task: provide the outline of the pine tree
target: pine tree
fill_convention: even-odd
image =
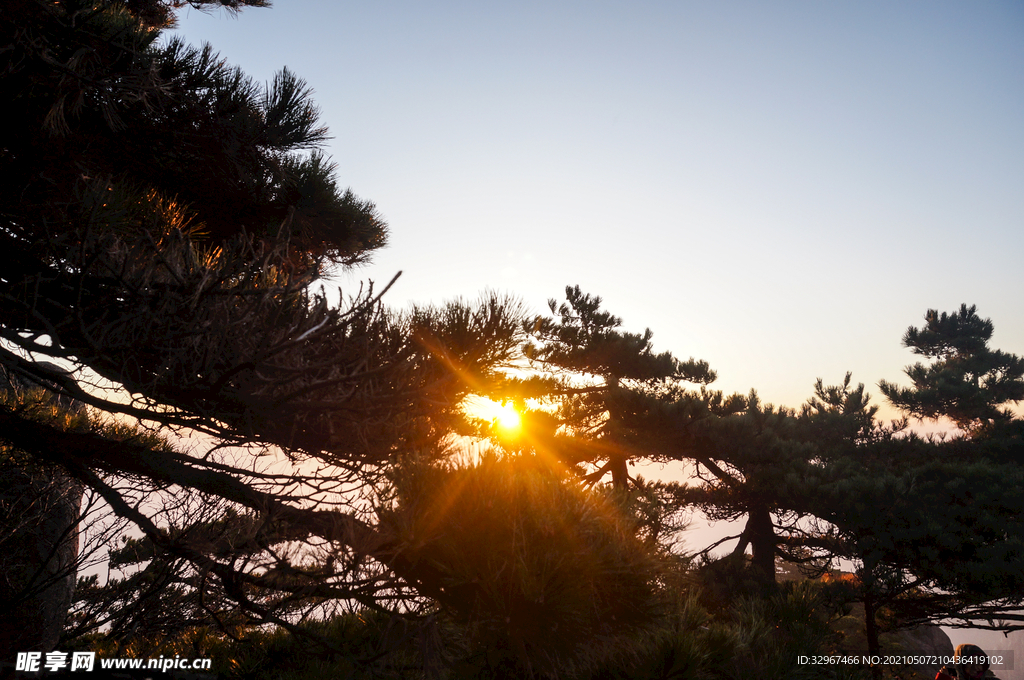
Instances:
[[[926,325],[920,329],[910,326],[903,337],[903,345],[916,353],[933,361],[927,366],[919,362],[907,367],[905,371],[912,382],[912,387],[902,387],[883,380],[879,388],[892,404],[921,419],[950,418],[964,433],[975,434],[998,423],[1004,423],[1013,419],[1013,413],[1005,405],[1024,399],[1024,358],[988,348],[993,331],[992,321],[977,316],[976,307],[963,304],[958,312],[948,313],[929,309],[925,316]]]
[[[327,137],[305,83],[285,69],[265,88],[225,63],[212,49],[160,38],[181,2],[20,0],[0,6],[0,90],[10,115],[0,138],[0,365],[21,379],[91,407],[94,418],[74,424],[40,416],[6,401],[0,404],[0,435],[5,445],[66,472],[140,529],[156,551],[190,564],[197,583],[231,599],[246,617],[292,626],[270,602],[358,602],[412,613],[432,597],[444,601],[443,573],[429,562],[411,559],[401,537],[388,533],[357,498],[376,499],[387,490],[387,472],[402,456],[443,456],[440,443],[473,387],[465,376],[487,377],[520,347],[522,317],[515,303],[493,296],[478,305],[458,304],[400,314],[387,310],[372,284],[335,306],[315,284],[332,271],[361,262],[386,242],[387,227],[372,204],[337,186],[331,163],[317,150]],[[230,510],[247,514],[246,534],[226,548],[194,537]],[[266,4],[258,0],[222,0],[227,8]],[[137,422],[145,430],[131,429],[113,416]]]
[[[654,353],[650,328],[639,334],[621,331],[622,320],[601,309],[602,298],[583,293],[578,286],[566,286],[566,301],[560,304],[552,298],[547,304],[554,317],[538,317],[527,329],[531,337],[525,348],[525,357],[560,380],[551,394],[558,399],[561,420],[578,439],[589,443],[568,454],[572,463],[590,463],[596,467],[589,478],[596,481],[610,472],[613,486],[623,492],[629,485],[628,461],[645,456],[643,452],[633,448],[635,442],[625,421],[636,399],[645,393],[663,389],[672,389],[684,382],[705,385],[713,382],[716,376],[707,363],[693,359],[681,361],[668,352]]]
[[[1020,419],[1002,405],[1021,398],[1021,360],[1014,355],[987,348],[993,324],[978,317],[973,306],[949,314],[928,310],[925,329],[909,328],[903,343],[917,354],[934,359],[931,365],[916,364],[906,369],[915,386],[905,389],[883,380],[879,386],[892,403],[921,418],[949,417],[967,436],[927,439],[905,432],[906,419],[886,428],[874,423],[876,407],[861,407],[859,418],[850,419],[846,440],[829,437],[828,432],[840,433],[834,408],[816,438],[822,444],[819,467],[806,487],[807,506],[818,521],[818,534],[805,541],[833,558],[852,559],[857,566],[858,593],[865,606],[867,639],[873,651],[877,650],[880,626],[897,627],[938,620],[955,621],[957,625],[1007,630],[1022,627],[1022,617],[1013,611],[1020,607],[1024,569],[1024,498],[1020,464],[1024,450]]]

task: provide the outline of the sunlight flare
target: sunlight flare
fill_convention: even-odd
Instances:
[[[466,413],[471,417],[495,424],[504,435],[518,434],[522,426],[522,416],[512,401],[503,403],[483,397],[473,397],[466,403]]]
[[[512,403],[507,403],[502,405],[496,417],[499,427],[506,432],[517,432],[521,426],[521,417],[519,412]]]

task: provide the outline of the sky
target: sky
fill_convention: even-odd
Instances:
[[[570,284],[600,296],[631,332],[652,328],[656,350],[707,360],[720,376],[716,388],[745,393],[755,387],[764,401],[796,407],[809,397],[817,377],[836,385],[848,370],[878,398],[879,379],[901,381],[903,368],[917,359],[900,344],[907,326],[921,324],[926,310],[953,311],[966,302],[996,324],[992,347],[1024,355],[1024,3],[923,1],[761,2],[616,1],[331,3],[281,0],[272,8],[239,13],[181,11],[178,32],[191,43],[210,42],[227,61],[264,83],[285,66],[307,80],[333,137],[325,149],[337,165],[339,183],[375,203],[390,226],[390,245],[369,266],[342,274],[335,283],[352,292],[368,278],[380,285],[404,272],[386,299],[396,307],[478,296],[486,289],[514,294],[539,313]],[[721,526],[688,541],[703,545],[735,528]]]
[[[755,387],[764,401],[796,407],[811,395],[815,378],[836,385],[848,370],[877,397],[879,379],[901,381],[903,367],[916,359],[900,342],[908,325],[920,325],[927,308],[951,311],[968,302],[996,324],[992,347],[1024,355],[1024,3],[1017,2],[633,2],[415,2],[332,3],[280,0],[272,9],[249,9],[237,15],[182,9],[177,30],[191,43],[207,42],[260,83],[285,66],[307,80],[333,137],[325,149],[337,165],[339,183],[375,203],[390,227],[390,245],[369,266],[339,275],[336,284],[353,293],[363,279],[383,284],[400,270],[404,273],[386,299],[394,306],[476,297],[486,289],[514,294],[539,313],[570,284],[601,297],[629,331],[653,330],[656,350],[707,360],[720,376],[716,388],[745,393]]]

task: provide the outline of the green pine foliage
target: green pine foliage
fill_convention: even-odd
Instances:
[[[491,680],[498,678],[525,678],[575,680],[741,680],[752,677],[774,680],[829,678],[836,680],[862,680],[864,668],[846,667],[824,668],[796,663],[797,657],[835,653],[837,636],[831,625],[838,615],[824,601],[820,582],[792,583],[770,598],[735,597],[725,609],[710,610],[703,604],[700,589],[667,594],[660,617],[613,645],[600,640],[587,652],[589,659],[563,660],[558,669],[527,665],[512,651],[481,635],[476,624],[435,616],[416,621],[364,609],[301,624],[297,634],[255,628],[228,638],[208,627],[193,628],[173,637],[136,638],[128,645],[115,646],[109,641],[94,641],[90,648],[104,656],[149,657],[211,657],[215,676],[237,680],[258,680],[302,678],[386,679]]]
[[[652,393],[681,391],[683,383],[707,385],[717,377],[706,362],[693,359],[681,361],[668,352],[654,352],[650,328],[639,334],[621,331],[622,320],[601,308],[602,299],[582,292],[579,286],[566,286],[566,301],[560,304],[554,298],[548,302],[552,317],[538,317],[524,327],[529,337],[523,348],[524,356],[535,369],[551,377],[553,383],[544,396],[554,401],[559,426],[572,435],[574,441],[565,443],[556,454],[570,464],[587,469],[590,481],[598,481],[609,473],[616,488],[624,492],[630,484],[628,465],[630,460],[647,457],[650,453],[636,448],[638,443],[626,422],[634,402]]]
[[[126,643],[119,643],[110,638],[102,638],[85,645],[102,657],[155,658],[161,657],[211,658],[210,676],[232,680],[391,680],[437,677],[439,657],[431,657],[430,639],[437,636],[435,621],[411,625],[404,620],[377,612],[363,610],[338,614],[322,620],[302,622],[292,633],[283,629],[255,628],[236,631],[233,636],[227,636],[215,626],[192,627],[173,636],[136,636]]]
[[[949,418],[965,433],[976,435],[997,424],[1013,420],[1015,416],[1006,406],[1024,399],[1024,359],[1012,354],[990,349],[988,344],[994,329],[992,322],[977,315],[976,306],[963,304],[957,312],[950,313],[928,310],[924,328],[909,327],[902,342],[916,354],[932,361],[927,365],[919,362],[907,367],[905,372],[912,382],[912,388],[885,381],[880,382],[882,393],[896,406],[921,419]]]
[[[609,490],[589,490],[565,478],[556,465],[534,456],[500,457],[489,455],[473,465],[411,465],[399,471],[394,501],[381,518],[401,539],[401,551],[412,561],[429,561],[440,568],[446,604],[467,630],[473,653],[461,662],[466,668],[478,666],[478,672],[549,673],[575,667],[586,667],[635,631],[656,620],[658,613],[657,582],[664,567],[656,544],[642,541],[634,532],[634,522]]]
[[[334,269],[365,261],[386,242],[387,228],[373,205],[341,187],[320,148],[327,137],[307,85],[286,69],[263,87],[206,48],[160,38],[182,2],[21,0],[0,7],[0,91],[10,113],[0,139],[0,364],[15,374],[96,408],[86,416],[60,411],[44,393],[0,397],[0,467],[33,471],[51,466],[87,485],[142,532],[114,547],[109,557],[124,577],[82,582],[74,643],[118,655],[212,655],[224,677],[651,678],[841,678],[848,670],[800,667],[794,658],[831,650],[836,609],[820,586],[775,584],[776,559],[856,562],[849,596],[865,605],[865,637],[877,651],[880,631],[946,616],[975,625],[1021,603],[1024,545],[1021,421],[1008,407],[1024,397],[1024,359],[987,347],[994,326],[966,305],[951,314],[928,311],[924,328],[909,328],[903,343],[931,363],[909,366],[910,387],[879,383],[889,401],[916,418],[948,417],[968,436],[929,440],[907,434],[903,422],[882,425],[863,385],[816,383],[813,397],[799,410],[709,390],[716,375],[705,362],[654,351],[651,330],[633,334],[578,286],[530,322],[516,301],[496,296],[401,314],[388,311],[370,286],[338,307],[310,286]],[[746,523],[732,556],[691,560],[670,549],[684,509]],[[463,423],[462,403],[474,393],[531,405],[519,438]],[[630,461],[690,464],[697,474],[689,486],[653,485],[629,474]],[[455,435],[493,436],[503,453],[453,463]],[[207,451],[176,449],[164,435],[192,429],[212,441]],[[279,452],[292,474],[266,473],[260,457]],[[196,1],[189,5],[261,6],[264,0]],[[96,379],[124,392],[113,399],[83,381]],[[38,359],[46,356],[74,365],[69,375]],[[114,413],[146,422],[151,432],[120,423]]]

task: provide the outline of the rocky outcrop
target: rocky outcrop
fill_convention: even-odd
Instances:
[[[953,657],[954,647],[948,635],[940,626],[931,624],[889,633],[883,633],[880,637],[882,653],[894,656],[924,656]],[[864,630],[864,611],[862,603],[852,604],[850,613],[834,622],[833,627],[843,637],[839,647],[842,652],[859,655],[866,655],[868,646]],[[935,677],[942,664],[918,664],[904,667],[903,671],[907,677],[926,678],[930,680]]]

